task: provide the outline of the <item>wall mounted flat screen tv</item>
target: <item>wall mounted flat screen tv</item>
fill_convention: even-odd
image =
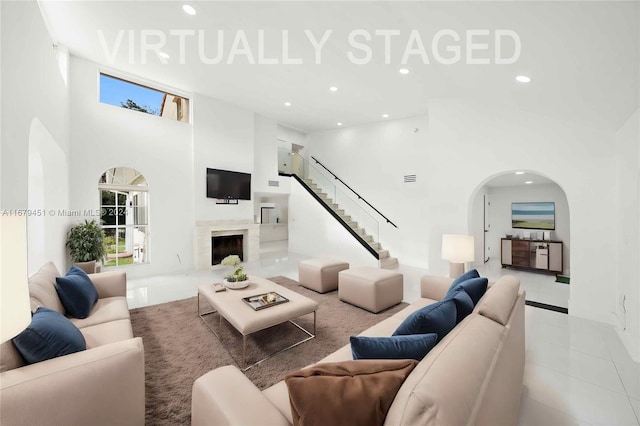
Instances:
[[[230,199],[251,200],[251,174],[239,172],[207,168],[207,197],[218,199]]]
[[[555,202],[514,202],[512,205],[512,227],[524,229],[549,230],[555,230]]]

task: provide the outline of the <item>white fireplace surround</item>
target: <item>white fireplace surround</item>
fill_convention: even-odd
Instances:
[[[235,235],[243,235],[243,249],[245,262],[259,260],[260,229],[259,225],[248,221],[197,221],[195,226],[194,243],[194,249],[195,269],[200,270],[211,269],[211,254],[212,250],[211,241],[211,237]]]

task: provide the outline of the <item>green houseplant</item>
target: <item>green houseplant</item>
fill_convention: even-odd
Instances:
[[[229,266],[233,268],[234,272],[225,276],[224,278],[225,284],[228,288],[243,288],[247,286],[248,276],[243,271],[243,267],[239,266],[241,261],[238,255],[230,255],[221,260],[221,265]]]
[[[101,261],[105,254],[105,250],[103,241],[104,237],[103,231],[99,224],[94,220],[89,221],[85,219],[85,222],[72,227],[68,232],[66,245],[68,249],[73,262]]]

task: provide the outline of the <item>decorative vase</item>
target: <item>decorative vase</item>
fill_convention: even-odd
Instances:
[[[225,286],[226,287],[233,290],[246,288],[249,284],[249,280],[230,282],[229,283],[226,279],[222,279]]]

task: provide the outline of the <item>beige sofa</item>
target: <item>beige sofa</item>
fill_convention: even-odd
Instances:
[[[144,425],[145,415],[145,387],[144,356],[142,340],[133,336],[126,296],[126,276],[124,272],[106,272],[88,275],[98,290],[99,299],[86,319],[69,318],[80,330],[85,338],[87,350],[33,364],[27,366],[11,341],[3,343],[0,347],[0,425]],[[54,287],[55,279],[59,274],[53,263],[48,263],[29,279],[32,312],[41,305],[65,314],[64,308]]]
[[[519,280],[511,276],[505,276],[492,285],[471,314],[462,321],[420,362],[403,383],[392,404],[385,420],[385,425],[517,425],[523,379],[525,350],[524,308],[525,294],[519,288]],[[212,371],[197,379],[193,386],[192,399],[192,425],[289,425],[293,423],[286,384],[282,381],[261,392],[235,366],[226,366]],[[447,278],[427,276],[421,279],[421,298],[400,312],[363,332],[364,336],[389,336],[411,312],[443,298],[453,280]],[[337,362],[351,359],[350,345],[346,345],[319,362]]]

